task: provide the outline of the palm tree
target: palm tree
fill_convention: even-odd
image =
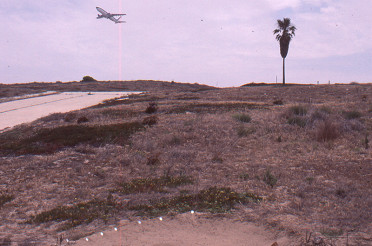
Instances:
[[[288,53],[289,48],[289,44],[292,39],[295,35],[296,26],[295,28],[295,26],[291,24],[291,19],[289,18],[283,18],[283,20],[278,19],[277,21],[278,29],[273,30],[274,36],[276,33],[276,39],[279,41],[280,45],[280,52],[283,59],[283,85],[285,85],[285,59]]]

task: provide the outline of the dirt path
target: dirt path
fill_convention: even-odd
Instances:
[[[126,245],[137,246],[141,245],[164,246],[174,246],[205,245],[224,246],[232,245],[269,246],[276,242],[280,245],[290,245],[290,240],[285,237],[276,238],[273,234],[263,229],[252,224],[243,222],[226,219],[206,218],[199,214],[194,214],[189,213],[182,214],[172,218],[168,217],[160,218],[138,222],[139,221],[122,221],[117,228],[113,227],[109,230],[89,236],[78,241],[74,245],[85,246],[83,245],[118,246]]]

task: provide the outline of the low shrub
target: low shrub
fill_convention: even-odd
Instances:
[[[263,177],[263,181],[272,188],[274,187],[277,182],[277,178],[269,171],[271,170],[267,170],[264,175]]]
[[[283,105],[284,104],[282,100],[280,99],[273,101],[273,104],[276,105]]]
[[[150,114],[156,113],[158,108],[157,109],[157,104],[153,102],[152,102],[150,103],[149,104],[147,108],[146,107],[145,113]]]
[[[18,139],[14,137],[13,142],[12,140],[0,142],[0,154],[41,154],[52,153],[67,147],[73,147],[82,143],[90,144],[96,146],[109,143],[122,145],[127,143],[130,135],[144,128],[142,124],[138,122],[134,122],[130,123],[125,123],[109,125],[88,126],[86,125],[74,125],[62,126],[54,128],[44,128],[38,131],[32,136],[24,138],[20,134]]]
[[[320,232],[323,235],[329,237],[338,237],[342,235],[343,234],[343,230],[342,229],[328,228],[322,228]]]
[[[349,120],[354,119],[360,118],[362,115],[363,114],[358,111],[354,111],[354,110],[352,111],[343,111],[342,113],[344,117],[345,118]]]
[[[316,138],[318,141],[325,142],[333,140],[339,137],[340,133],[338,129],[337,125],[330,120],[325,120],[325,121],[321,123],[318,127],[316,131]]]
[[[256,130],[256,129],[252,127],[248,128],[247,128],[243,126],[239,126],[237,129],[237,135],[240,137],[245,137],[249,135],[254,133]]]
[[[168,142],[170,145],[174,145],[173,146],[182,144],[182,139],[180,137],[176,136],[173,135],[171,138],[171,140],[170,138]]]
[[[75,113],[67,113],[66,115],[65,113],[64,120],[66,122],[70,122],[74,121],[77,116],[77,114]]]
[[[143,125],[152,126],[156,124],[158,119],[156,116],[151,116],[144,118],[142,122]]]
[[[1,194],[0,197],[0,208],[6,203],[7,203],[13,200],[15,197],[12,195],[5,194]]]
[[[287,122],[292,125],[297,125],[301,127],[305,127],[307,123],[306,121],[307,120],[301,117],[295,116],[293,117],[288,118]]]
[[[149,205],[142,205],[144,204],[129,207],[129,209],[139,211],[138,215],[150,216],[151,217],[167,214],[168,212],[183,213],[192,210],[196,210],[201,212],[224,213],[229,211],[234,208],[235,204],[240,203],[245,204],[249,202],[258,202],[262,200],[262,198],[252,193],[238,193],[229,188],[223,188],[211,187],[211,188],[203,190],[196,194],[184,194],[171,198],[164,198],[157,201],[151,201]]]
[[[239,178],[245,181],[249,180],[250,179],[250,175],[248,173],[244,173],[244,174],[239,175]]]
[[[190,184],[194,182],[190,177],[184,176],[173,177],[169,176],[163,176],[159,178],[147,178],[135,179],[129,182],[121,183],[118,184],[120,188],[119,188],[114,191],[124,194],[143,193],[154,192],[164,192],[166,187],[173,188],[183,185]]]
[[[55,208],[48,211],[42,212],[36,215],[31,217],[26,223],[32,223],[37,224],[44,223],[52,221],[60,222],[67,221],[63,228],[65,230],[85,223],[89,223],[97,219],[101,219],[106,220],[119,210],[119,205],[110,199],[106,200],[92,200],[88,202],[79,203],[72,206],[60,206]]]
[[[81,117],[80,116],[77,120],[78,125],[79,124],[89,122],[88,118],[84,116]]]
[[[168,114],[180,114],[188,112],[197,113],[210,113],[223,112],[238,111],[236,110],[242,111],[250,109],[263,109],[267,108],[267,105],[263,105],[258,103],[233,102],[232,102],[228,102],[224,103],[200,103],[186,104],[178,106],[175,107],[167,111]]]
[[[217,154],[216,154],[212,157],[211,161],[214,163],[223,163],[223,158],[221,157]]]
[[[367,133],[365,137],[363,140],[363,144],[366,150],[367,149],[369,148],[369,141]]]
[[[249,123],[251,121],[251,117],[249,115],[245,114],[237,114],[233,115],[233,118],[241,122],[245,123]]]
[[[147,163],[146,164],[150,166],[156,166],[160,164],[161,162],[159,156],[160,158],[160,154],[158,153],[150,155],[147,159]]]
[[[296,105],[291,107],[290,106],[289,111],[295,115],[299,116],[303,116],[307,114],[307,110],[308,111],[306,107],[301,105]]]
[[[93,77],[89,76],[84,76],[82,80],[80,81],[83,82],[95,82],[96,81]]]

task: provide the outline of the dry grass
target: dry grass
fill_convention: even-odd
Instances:
[[[66,114],[55,114],[1,134],[0,193],[15,196],[0,207],[0,215],[5,221],[0,227],[0,240],[22,241],[35,235],[54,243],[58,229],[65,224],[76,228],[64,232],[66,236],[95,230],[106,223],[114,223],[116,218],[133,218],[138,212],[146,216],[186,211],[190,209],[215,212],[228,212],[240,219],[256,222],[277,230],[288,232],[296,240],[304,239],[305,232],[309,231],[329,242],[344,244],[342,236],[352,231],[354,237],[349,239],[349,244],[368,243],[364,238],[371,234],[372,181],[372,157],[368,143],[372,128],[371,98],[362,96],[372,94],[372,85],[292,86],[268,86],[206,90],[200,87],[165,85],[155,84],[155,88],[168,88],[164,91],[156,89],[143,96],[136,96],[127,100],[113,100],[104,105]],[[63,129],[82,129],[86,131],[109,128],[138,121],[141,129],[133,131],[122,141],[104,137],[110,131],[95,135],[94,141],[78,141],[46,153],[21,152],[32,146],[39,148],[46,143],[55,143],[51,134]],[[74,224],[71,219],[55,219],[39,225],[23,223],[39,215],[60,207],[66,212],[82,205],[87,206],[96,217]],[[89,207],[92,201],[106,201],[110,195],[118,206],[106,213],[105,206]],[[172,186],[160,177],[190,177],[193,182]],[[228,205],[219,204],[217,195],[228,190],[235,194]],[[197,201],[200,194],[214,194],[209,201],[218,207],[206,207]],[[241,194],[255,194],[262,199],[260,203],[243,202]],[[142,183],[150,185],[133,192],[113,192],[125,187],[139,187]],[[145,112],[151,102],[157,103],[157,110],[150,116]],[[3,150],[12,143],[29,143],[25,145],[18,144],[17,151]],[[71,131],[70,137],[75,141],[81,139],[78,133]],[[358,109],[358,117],[348,116],[351,109]],[[89,121],[78,125],[77,120],[84,115]],[[304,123],[290,123],[289,118],[295,118]],[[238,116],[249,116],[250,120],[240,120]],[[145,88],[132,83],[131,88]],[[286,104],[273,103],[278,98]],[[64,130],[58,136],[67,136]],[[68,141],[62,137],[56,142]],[[122,134],[120,129],[112,135]]]

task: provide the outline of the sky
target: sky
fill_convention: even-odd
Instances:
[[[0,28],[1,32],[0,45],[0,83],[54,82],[80,81],[84,76],[89,75],[98,80],[160,80],[203,84],[222,87],[233,87],[253,82],[282,83],[282,60],[278,43],[272,31],[277,28],[277,19],[290,18],[292,23],[297,27],[296,34],[291,43],[286,61],[286,83],[329,83],[372,82],[372,0],[366,0],[176,0],[137,0],[133,1],[117,0],[63,0],[0,0]],[[121,18],[128,23],[116,24],[106,19],[97,19],[97,5],[111,13],[127,13]]]

